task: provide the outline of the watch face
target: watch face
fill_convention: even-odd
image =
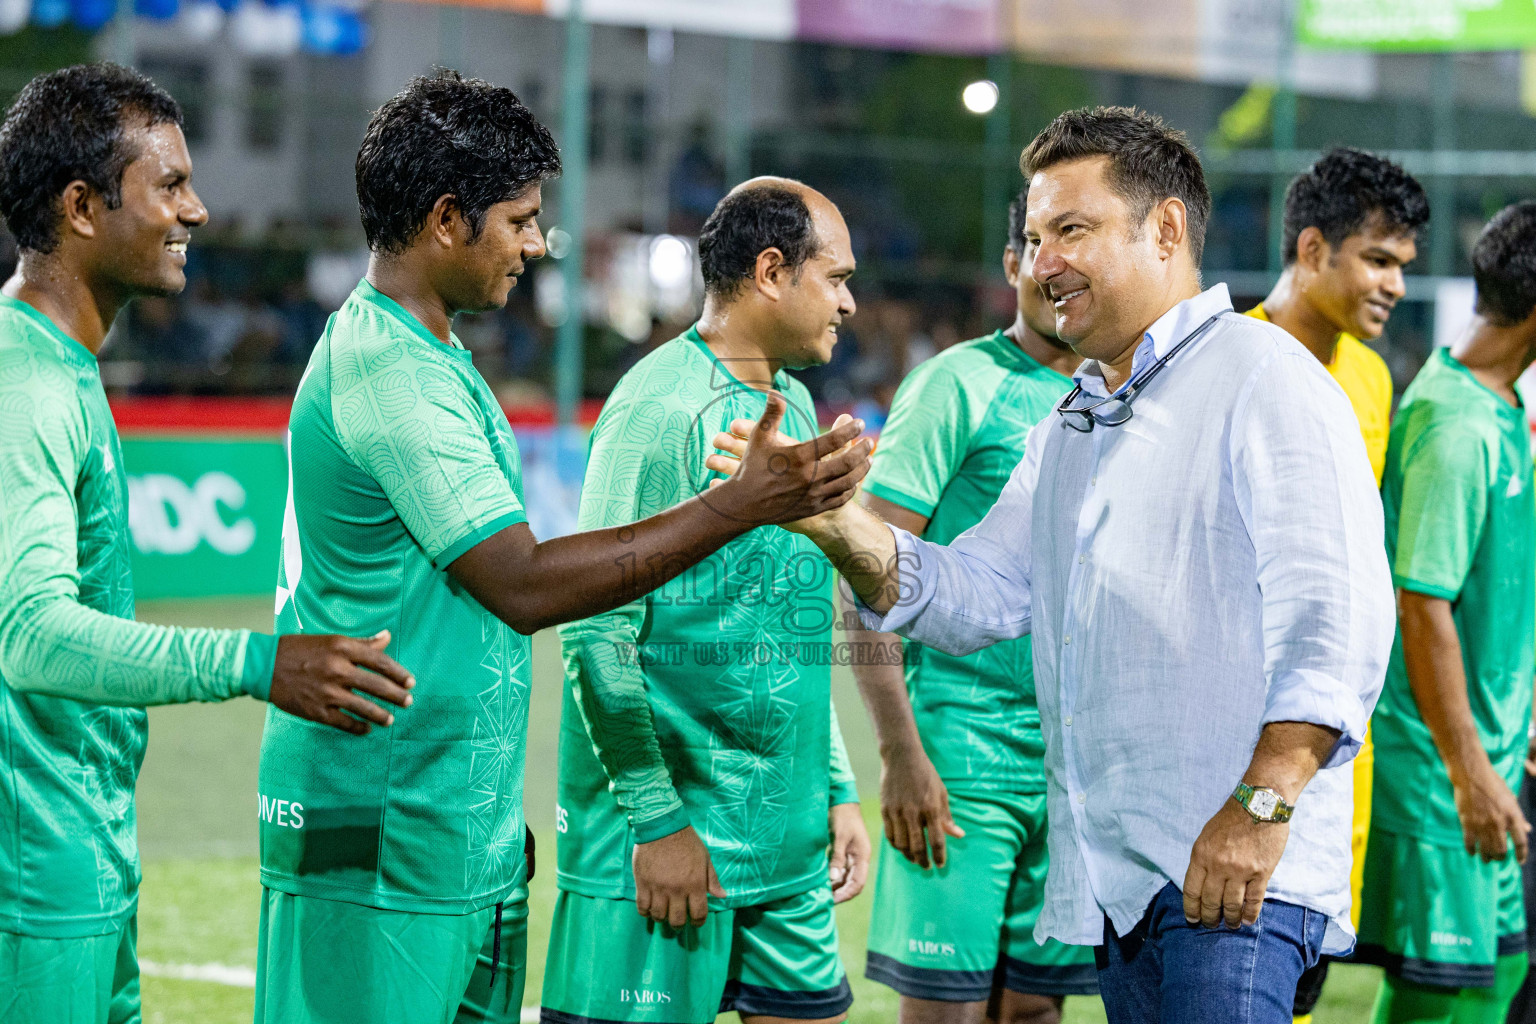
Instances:
[[[1248,803],[1249,810],[1256,816],[1263,819],[1272,818],[1277,809],[1279,799],[1276,793],[1261,789],[1255,789]]]

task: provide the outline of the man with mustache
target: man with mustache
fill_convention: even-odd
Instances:
[[[835,599],[831,566],[806,539],[775,527],[742,537],[648,596],[561,629],[568,678],[560,741],[557,899],[541,1004],[544,1024],[603,1024],[617,1021],[707,1024],[729,1010],[749,1024],[790,1020],[829,1023],[844,1020],[853,998],[838,950],[834,905],[856,896],[864,884],[871,851],[830,697]],[[837,328],[856,308],[847,282],[856,269],[847,225],[827,197],[797,181],[766,176],[740,184],[718,204],[700,233],[699,256],[707,296],[698,324],[645,357],[619,381],[593,431],[579,524],[596,530],[628,521],[706,491],[713,475],[704,467],[714,434],[740,415],[754,416],[774,391],[790,401],[784,429],[795,438],[815,434],[815,409],[804,386],[785,371],[828,363],[837,342]]]
[[[1247,313],[1282,327],[1317,357],[1345,392],[1357,417],[1378,484],[1385,467],[1393,390],[1391,375],[1383,359],[1361,341],[1379,339],[1392,309],[1405,293],[1403,268],[1417,257],[1416,237],[1429,218],[1429,202],[1420,184],[1396,164],[1358,149],[1336,148],[1291,182],[1285,195],[1282,249],[1286,269],[1266,299]],[[1354,762],[1354,812],[1352,838],[1352,917],[1358,926],[1365,851],[1371,812],[1373,745],[1369,726],[1364,743]],[[1320,996],[1327,973],[1327,959],[1303,975],[1294,1010],[1298,1024],[1305,1024]]]
[[[1202,291],[1198,267],[1211,200],[1198,159],[1182,135],[1152,116],[1125,107],[1064,112],[1027,147],[1020,163],[1030,183],[1025,236],[1035,250],[1031,274],[1054,301],[1058,332],[1085,358],[1072,393],[1028,435],[1023,459],[984,520],[948,545],[935,545],[882,522],[855,503],[797,525],[830,557],[862,602],[865,623],[957,655],[1030,632],[1046,757],[1051,869],[1035,938],[1098,944],[1099,983],[1110,1022],[1289,1023],[1299,977],[1324,953],[1346,953],[1354,944],[1349,916],[1350,766],[1380,688],[1393,630],[1392,593],[1373,474],[1350,405],[1315,357],[1281,329],[1234,313],[1223,284]],[[750,450],[741,421],[718,439],[720,469]]]
[[[96,360],[116,315],[136,297],[173,295],[184,289],[187,240],[208,214],[194,190],[179,104],[145,76],[115,64],[66,67],[28,82],[0,124],[0,214],[19,245],[18,265],[0,295],[0,786],[0,1020],[40,1024],[117,1024],[140,1020],[136,930],[139,871],[134,788],[147,745],[146,706],[252,696],[327,727],[343,743],[393,721],[390,712],[361,694],[409,706],[411,675],[383,653],[387,632],[363,641],[342,636],[273,637],[244,630],[179,629],[134,622],[126,477],[118,438]]]
[[[268,714],[258,779],[263,808],[302,806],[302,814],[262,814],[262,925],[258,945],[256,1021],[282,1024],[519,1019],[525,972],[527,871],[522,800],[533,631],[629,602],[760,525],[847,501],[867,466],[868,441],[854,442],[861,425],[850,421],[802,443],[780,444],[769,435],[785,412],[782,397],[765,400],[759,439],[770,446],[706,500],[681,500],[646,519],[539,542],[527,526],[518,445],[495,398],[451,328],[456,313],[501,308],[526,264],[546,252],[538,225],[543,183],[560,169],[555,140],[509,89],[444,71],[416,79],[374,114],[360,149],[355,172],[361,217],[371,253],[368,272],[318,341],[295,399],[290,422],[290,481],[278,588],[278,631],[299,634],[341,623],[390,628],[400,656],[417,667],[415,701],[384,740],[342,746],[290,715]]]
[[[871,656],[854,658],[853,670],[876,730],[882,756],[881,809],[887,844],[876,868],[866,974],[901,993],[901,1024],[1050,1024],[1059,1020],[1064,996],[1098,992],[1090,948],[1033,940],[1048,866],[1044,761],[1029,639],[1021,637],[958,659],[887,634],[871,634],[853,624],[849,640]],[[984,517],[1018,463],[1029,428],[1055,410],[1082,358],[1056,336],[1055,310],[1028,272],[1033,253],[1025,239],[1026,194],[1022,193],[1009,205],[1009,236],[1002,263],[1016,296],[1016,320],[1006,329],[950,348],[912,370],[897,392],[863,488],[863,504],[888,522],[938,544],[955,538]]]

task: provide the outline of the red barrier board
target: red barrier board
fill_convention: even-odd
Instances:
[[[292,400],[284,398],[179,397],[114,398],[110,403],[119,431],[125,434],[186,433],[259,434],[282,434],[287,428]],[[503,407],[511,426],[552,426],[556,421],[556,408],[552,402]],[[582,402],[577,415],[581,425],[589,427],[595,422],[603,404],[601,400],[591,399]]]

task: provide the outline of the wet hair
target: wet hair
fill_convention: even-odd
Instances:
[[[1429,203],[1423,187],[1400,166],[1384,158],[1357,149],[1341,147],[1330,151],[1289,184],[1284,201],[1282,252],[1284,265],[1295,263],[1299,235],[1308,227],[1317,227],[1334,250],[1374,219],[1390,232],[1416,236],[1429,219]]]
[[[0,214],[21,249],[48,254],[58,245],[63,191],[73,181],[83,181],[113,209],[120,207],[123,171],[139,154],[126,136],[130,128],[182,123],[182,111],[177,101],[143,74],[116,64],[102,62],[72,66],[36,77],[23,88],[0,124]]]
[[[1480,232],[1471,254],[1476,291],[1475,312],[1498,326],[1512,326],[1526,320],[1536,308],[1536,201],[1529,200],[1507,206],[1493,217]]]
[[[529,188],[560,173],[559,149],[550,133],[511,90],[477,79],[465,79],[454,71],[439,68],[430,75],[416,77],[372,116],[356,159],[356,184],[362,223],[370,250],[383,253],[402,253],[424,227],[435,203],[444,195],[452,195],[473,239],[479,238],[487,211],[495,204],[516,198]]]
[[[1129,204],[1133,224],[1139,226],[1155,205],[1167,198],[1179,198],[1186,208],[1189,250],[1196,267],[1200,265],[1211,208],[1211,198],[1200,162],[1183,132],[1168,126],[1160,117],[1131,107],[1116,106],[1078,109],[1061,113],[1025,148],[1019,162],[1026,179],[1056,164],[1096,156],[1109,157],[1108,181],[1112,189]]]
[[[1028,192],[1027,188],[1021,190],[1015,198],[1011,200],[1008,209],[1008,223],[1007,248],[1022,258],[1027,246],[1025,235],[1025,221],[1027,210],[1027,196]]]
[[[821,242],[815,232],[810,210],[802,195],[796,190],[776,185],[760,185],[732,192],[718,203],[701,230],[698,250],[706,293],[726,297],[734,295],[754,274],[758,256],[767,248],[777,248],[782,254],[784,264],[798,275],[804,264],[820,250]]]

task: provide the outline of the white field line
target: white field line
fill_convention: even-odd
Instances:
[[[209,982],[235,987],[255,988],[256,976],[254,969],[214,963],[202,964],[165,964],[150,960],[139,959],[140,973],[148,976]]]
[[[256,981],[255,971],[251,968],[230,966],[216,963],[202,964],[166,964],[140,958],[139,965],[141,973],[147,976],[208,982],[234,987],[254,988]],[[522,1007],[519,1024],[536,1024],[540,1019],[540,1007]]]

